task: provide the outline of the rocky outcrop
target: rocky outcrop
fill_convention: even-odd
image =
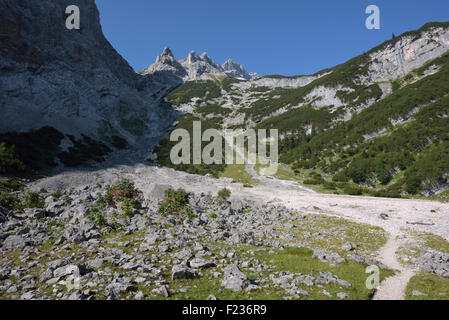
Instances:
[[[23,131],[50,126],[63,133],[79,137],[83,134],[95,139],[105,141],[112,135],[126,139],[131,144],[135,144],[141,138],[145,138],[149,148],[157,143],[156,139],[172,121],[174,113],[160,103],[160,99],[172,86],[161,72],[147,77],[136,74],[126,61],[120,56],[103,35],[99,19],[99,13],[93,0],[60,1],[44,0],[40,1],[24,0],[0,0],[0,109],[2,115],[0,121],[0,132]],[[66,28],[66,7],[73,4],[79,6],[81,28],[70,30]],[[166,65],[170,60],[164,56],[162,59]]]
[[[428,27],[424,26],[421,30],[410,34],[406,34],[379,49],[374,51],[370,54],[371,62],[369,66],[369,74],[365,80],[372,83],[393,80],[404,77],[414,69],[419,68],[427,62],[445,53],[449,48],[449,27],[444,25],[431,27],[429,23]]]

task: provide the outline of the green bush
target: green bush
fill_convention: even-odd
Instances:
[[[231,191],[229,189],[225,188],[224,188],[218,192],[217,195],[219,201],[222,202],[226,201],[231,195]]]
[[[131,218],[134,214],[134,209],[135,209],[137,204],[135,199],[129,198],[125,198],[122,202],[120,206],[120,208],[122,212],[123,215],[129,218]]]
[[[0,178],[0,191],[4,191],[8,192],[13,191],[18,191],[23,190],[23,184],[19,179],[15,178]]]
[[[39,192],[31,191],[31,190],[26,192],[23,198],[22,203],[22,207],[25,208],[44,208],[45,203],[45,199],[41,196]]]
[[[411,175],[406,178],[406,189],[407,193],[411,194],[415,194],[419,191],[421,184],[419,177],[412,175]]]
[[[182,189],[175,190],[171,189],[165,190],[165,198],[160,204],[158,209],[160,214],[165,215],[178,215],[182,214],[191,215],[192,213],[192,208],[188,205],[189,199],[188,193]]]
[[[24,171],[25,167],[23,163],[18,159],[16,154],[14,145],[8,147],[5,142],[0,142],[0,173],[4,174],[8,173],[12,173]]]
[[[363,190],[361,188],[347,184],[343,189],[344,193],[345,193],[349,195],[361,195],[363,194]]]
[[[19,207],[21,202],[19,197],[17,196],[4,191],[0,191],[0,207],[6,208],[10,210],[15,209]]]
[[[108,202],[112,201],[115,202],[121,202],[127,199],[136,199],[138,196],[138,191],[135,187],[134,183],[128,179],[122,178],[112,186],[107,186],[106,199],[104,199]]]
[[[86,217],[90,220],[96,224],[101,225],[102,225],[106,224],[106,220],[104,212],[97,206],[93,206],[89,208],[89,215]]]

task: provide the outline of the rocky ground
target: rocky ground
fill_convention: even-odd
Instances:
[[[430,226],[430,230],[439,233],[447,232],[447,205],[433,202],[378,199],[313,194],[302,190],[279,186],[268,195],[268,187],[244,188],[227,180],[195,176],[163,168],[140,166],[127,166],[104,170],[67,172],[32,183],[28,187],[38,191],[45,199],[44,208],[15,211],[2,210],[0,217],[0,298],[5,299],[239,299],[368,299],[376,292],[366,288],[366,267],[373,264],[381,268],[380,280],[403,271],[391,265],[381,252],[387,241],[394,240],[394,250],[387,253],[396,259],[396,252],[405,241],[396,238],[396,230],[406,233],[400,223],[407,224],[401,210],[394,210],[393,202],[405,209],[409,203],[422,209],[431,206],[435,209],[434,218],[441,223],[437,226]],[[108,186],[123,178],[133,181],[138,191],[139,205],[126,215],[121,205],[104,208],[104,221],[92,219],[93,209],[105,193]],[[437,250],[426,241],[415,254],[416,262],[406,268],[419,270],[445,277],[449,269],[449,260],[444,247]],[[189,191],[190,214],[162,215],[158,209],[168,187],[181,187]],[[228,200],[217,199],[217,191],[226,186],[233,193]],[[413,260],[413,254],[403,249],[401,258]],[[427,226],[409,223],[410,228],[416,230]],[[368,211],[372,211],[369,218],[361,219]],[[394,298],[401,298],[405,294],[401,291]],[[377,214],[376,210],[384,212],[384,216]]]

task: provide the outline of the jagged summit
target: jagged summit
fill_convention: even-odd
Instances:
[[[251,79],[255,76],[251,76],[244,68],[241,64],[234,62],[230,59],[229,59],[222,65],[222,69],[223,69],[225,74],[231,77],[238,78]]]
[[[197,55],[195,51],[191,50],[187,58],[187,62],[190,64],[200,61],[201,61],[201,58]]]
[[[214,61],[204,52],[199,56],[194,50],[190,51],[186,59],[178,60],[175,59],[171,50],[166,46],[161,54],[161,55],[157,57],[156,62],[139,73],[145,75],[163,72],[169,73],[166,76],[174,76],[183,80],[184,81],[204,79],[210,79],[212,75],[224,75],[240,79],[250,80],[258,77],[257,73],[248,73],[242,65],[234,62],[230,59],[222,65],[219,64]]]
[[[166,56],[174,58],[174,56],[170,48],[169,47],[165,47],[162,53],[161,52],[161,56]]]

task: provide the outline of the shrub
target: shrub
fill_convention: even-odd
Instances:
[[[53,196],[53,197],[58,199],[62,197],[63,195],[62,191],[59,190],[55,192],[50,195]]]
[[[210,218],[215,219],[219,216],[215,213],[211,213],[209,216]]]
[[[223,188],[217,193],[218,199],[221,202],[223,202],[228,199],[231,195],[231,191],[229,189],[225,188]]]
[[[407,193],[412,194],[416,194],[419,190],[421,185],[421,181],[417,176],[411,175],[406,178],[406,189]]]
[[[19,179],[13,178],[1,178],[0,181],[0,191],[18,191],[23,189],[23,185],[21,181]]]
[[[17,196],[4,191],[0,191],[0,207],[3,207],[11,210],[17,208],[20,204],[20,198]]]
[[[138,195],[138,191],[135,187],[134,183],[128,179],[121,179],[112,186],[107,188],[105,202],[121,202],[127,199],[136,199]]]
[[[90,220],[96,224],[103,225],[106,223],[106,219],[103,211],[97,206],[93,206],[89,208],[89,215],[86,217]]]
[[[345,185],[343,189],[344,193],[348,194],[349,195],[361,195],[363,194],[363,190],[361,188],[354,186],[352,186],[348,184],[349,185]]]
[[[123,215],[129,218],[133,216],[134,214],[134,209],[136,206],[136,200],[134,199],[129,198],[125,198],[121,204],[120,208],[122,212]]]
[[[26,192],[23,198],[22,205],[23,208],[44,208],[45,203],[45,199],[41,196],[39,192],[31,191],[31,190]]]
[[[19,160],[17,158],[16,151],[15,153],[15,148],[13,145],[8,147],[5,142],[1,142],[0,145],[0,173],[7,173],[24,171],[25,167],[23,163]]]
[[[160,214],[164,215],[181,214],[185,214],[189,215],[192,214],[192,208],[188,205],[188,201],[189,197],[187,192],[182,189],[175,190],[171,189],[165,190],[165,198],[160,204],[158,209]]]

